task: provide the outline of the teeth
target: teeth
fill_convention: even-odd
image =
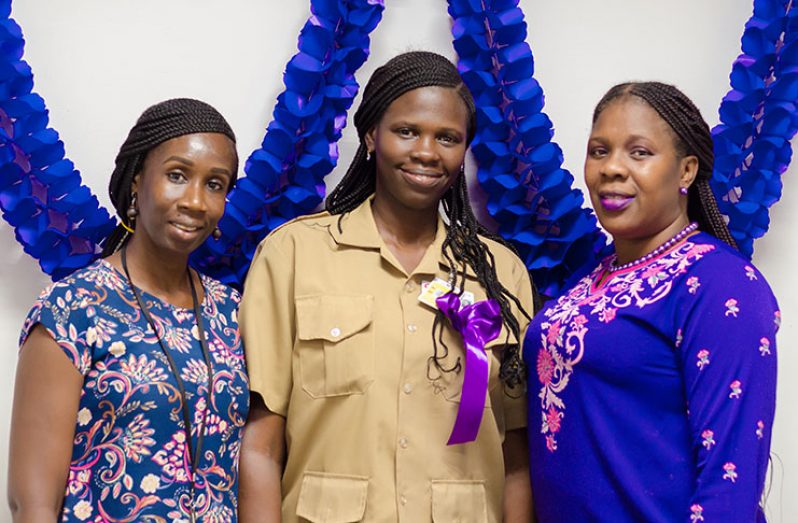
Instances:
[[[194,232],[198,230],[198,227],[190,227],[177,223],[172,224],[177,228],[184,231],[189,232]]]

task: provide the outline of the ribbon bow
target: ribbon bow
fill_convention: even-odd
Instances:
[[[452,445],[474,441],[478,433],[484,409],[488,387],[489,371],[488,357],[484,346],[499,335],[502,325],[500,307],[495,300],[483,300],[461,308],[460,297],[453,293],[449,293],[436,299],[436,303],[439,309],[449,320],[453,328],[461,334],[466,352],[466,358],[461,398],[454,426],[447,445]]]

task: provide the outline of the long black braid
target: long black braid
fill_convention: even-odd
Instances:
[[[128,221],[127,212],[132,200],[132,185],[134,178],[142,169],[147,155],[153,148],[170,139],[189,134],[200,133],[223,133],[235,143],[235,135],[224,117],[214,108],[205,102],[186,98],[167,100],[154,105],[145,110],[130,131],[115,160],[115,166],[109,185],[110,199],[123,224]],[[121,247],[129,238],[128,232],[124,225],[119,224],[104,242],[102,256],[107,257]],[[228,191],[233,187],[237,175],[238,165],[238,158],[236,153],[233,175]]]
[[[681,156],[694,155],[698,158],[699,166],[697,176],[688,193],[688,218],[698,223],[701,230],[711,234],[736,249],[736,244],[720,211],[709,183],[712,173],[714,161],[713,143],[709,127],[696,106],[684,93],[674,86],[658,82],[631,82],[617,85],[611,88],[598,103],[593,115],[593,124],[603,110],[614,101],[632,96],[642,99],[655,110],[674,132],[676,149]]]
[[[391,103],[403,94],[414,89],[431,86],[452,88],[460,97],[468,110],[467,144],[473,139],[476,123],[476,112],[473,98],[452,63],[444,57],[430,52],[416,51],[402,54],[392,59],[374,72],[365,89],[361,104],[355,114],[354,121],[360,140],[360,145],[345,176],[327,198],[326,209],[332,214],[343,215],[359,206],[375,191],[376,177],[376,159],[369,160],[364,139],[366,133],[375,127]],[[485,229],[477,220],[470,205],[465,176],[463,172],[442,198],[443,211],[449,220],[441,252],[453,270],[453,287],[459,287],[463,293],[466,267],[470,267],[485,290],[487,297],[496,300],[500,306],[502,319],[508,333],[502,358],[500,377],[510,388],[524,382],[524,367],[520,354],[520,322],[512,311],[512,303],[529,320],[529,315],[517,298],[504,287],[497,277],[493,255],[480,236],[508,245],[503,239]],[[440,372],[459,372],[461,368],[460,359],[452,367],[445,367],[442,363],[449,351],[442,339],[445,318],[438,310],[432,331],[434,354],[429,358],[430,370],[435,369]],[[519,341],[517,345],[508,345],[510,333]]]

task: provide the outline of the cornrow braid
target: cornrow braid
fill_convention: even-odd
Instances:
[[[402,54],[392,59],[375,71],[365,88],[361,104],[355,114],[354,120],[360,141],[360,145],[344,177],[327,198],[326,209],[331,214],[340,216],[337,227],[341,228],[343,215],[359,206],[376,190],[376,160],[368,158],[364,136],[376,126],[392,102],[405,93],[414,89],[431,86],[452,88],[462,100],[468,110],[467,145],[473,139],[476,125],[476,111],[473,98],[452,63],[444,57],[431,52],[417,51]],[[520,353],[520,320],[511,312],[513,303],[526,318],[530,317],[517,298],[502,285],[497,276],[493,255],[479,236],[491,239],[511,248],[503,239],[485,229],[477,220],[470,205],[465,176],[463,172],[442,199],[443,211],[448,220],[442,253],[453,271],[453,287],[459,287],[463,293],[466,269],[470,267],[490,299],[494,299],[500,305],[502,321],[508,333],[499,376],[510,387],[524,383],[525,373]],[[433,372],[459,372],[461,368],[460,360],[450,367],[445,367],[443,361],[449,353],[442,336],[446,319],[439,310],[434,321],[432,333],[434,352],[429,360],[428,375],[433,379]],[[510,333],[519,341],[517,345],[508,344]]]
[[[127,138],[120,148],[115,160],[115,166],[109,185],[109,194],[112,203],[123,224],[127,219],[127,210],[131,203],[132,195],[131,189],[134,178],[142,169],[147,155],[153,148],[170,139],[189,134],[200,133],[218,133],[226,135],[234,144],[236,140],[231,127],[220,113],[207,103],[197,100],[185,98],[165,100],[145,110],[130,131]],[[127,230],[120,223],[104,242],[102,256],[108,256],[124,244],[128,237]],[[236,154],[233,176],[228,192],[235,183],[238,167],[238,159]]]
[[[699,224],[700,229],[715,236],[736,249],[736,244],[717,205],[717,201],[709,185],[714,163],[713,143],[709,127],[696,106],[684,93],[674,86],[658,82],[631,82],[617,85],[611,88],[598,103],[593,115],[594,124],[602,111],[614,101],[632,96],[642,99],[658,113],[674,132],[677,151],[683,156],[692,155],[698,157],[699,167],[695,182],[689,187],[688,202],[688,217]]]

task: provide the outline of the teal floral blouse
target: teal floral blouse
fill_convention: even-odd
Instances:
[[[217,281],[202,275],[205,297],[201,305],[213,370],[212,393],[206,405],[208,370],[202,356],[193,309],[176,307],[142,291],[142,297],[180,372],[193,415],[191,438],[196,449],[200,425],[204,426],[202,453],[193,479],[177,383],[157,339],[138,307],[125,277],[102,259],[47,288],[35,303],[23,325],[20,346],[37,323],[43,325],[67,357],[84,376],[61,522],[130,522],[173,523],[191,520],[192,491],[196,522],[236,522],[237,514],[238,460],[241,434],[248,412],[248,382],[237,322],[238,292]]]

